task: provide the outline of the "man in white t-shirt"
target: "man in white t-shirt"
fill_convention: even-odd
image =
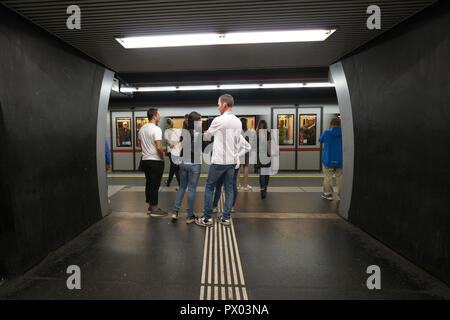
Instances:
[[[158,109],[154,108],[150,108],[147,113],[150,123],[146,124],[139,129],[138,137],[142,150],[142,163],[146,178],[146,186],[145,191],[146,197],[146,201],[149,205],[148,212],[151,216],[158,217],[167,215],[168,213],[158,208],[158,193],[164,169],[164,156],[162,146],[162,130],[157,125],[160,119]]]
[[[224,181],[225,199],[224,209],[222,216],[218,217],[219,222],[226,226],[230,226],[230,215],[234,197],[233,190],[233,184],[234,170],[239,161],[238,156],[242,126],[241,122],[232,112],[232,107],[234,103],[233,97],[227,93],[218,98],[218,109],[221,115],[213,120],[209,128],[205,134],[205,138],[207,139],[213,136],[214,139],[211,163],[205,188],[204,209],[204,216],[199,218],[195,221],[197,225],[212,227],[212,215],[213,195],[216,184],[222,177]]]

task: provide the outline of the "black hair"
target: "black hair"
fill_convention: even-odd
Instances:
[[[244,132],[248,130],[248,128],[247,124],[248,120],[246,118],[242,118],[240,119],[242,124],[242,129]]]
[[[257,130],[264,129],[268,129],[268,126],[266,121],[264,120],[259,120],[257,127]]]
[[[188,129],[190,130],[194,130],[194,123],[201,120],[201,116],[198,112],[194,111],[188,115]]]

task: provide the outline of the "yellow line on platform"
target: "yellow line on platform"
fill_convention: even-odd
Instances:
[[[323,178],[323,176],[310,176],[306,175],[290,176],[288,175],[284,176],[280,176],[276,175],[274,176],[269,176],[272,178]],[[108,178],[145,178],[145,175],[108,175]],[[249,175],[249,178],[257,178],[260,176],[254,175]],[[200,177],[205,178],[208,176],[206,175],[200,175]],[[169,176],[167,175],[163,175],[163,177],[167,178]],[[242,174],[241,177],[243,177]]]

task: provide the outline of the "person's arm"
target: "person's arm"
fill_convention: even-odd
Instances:
[[[219,126],[220,126],[218,121],[216,121],[217,119],[216,117],[212,122],[209,128],[205,133],[204,136],[205,140],[211,141],[211,137],[213,137],[219,128]]]
[[[320,137],[319,139],[319,143],[323,143],[324,141],[325,136],[327,131],[325,131]]]
[[[241,135],[240,134],[239,148],[238,155],[239,157],[243,156],[243,155],[251,150],[251,146],[249,142]]]
[[[161,160],[164,160],[164,155],[162,145],[162,141],[160,140],[155,140],[155,143],[158,154]]]
[[[162,131],[159,127],[154,134],[154,139],[157,151],[159,156],[161,160],[164,160],[164,156],[162,144]]]

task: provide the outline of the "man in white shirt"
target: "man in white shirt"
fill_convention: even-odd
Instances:
[[[230,216],[232,205],[234,199],[233,188],[233,184],[234,170],[239,161],[238,156],[242,126],[241,122],[232,112],[232,107],[234,103],[233,97],[227,93],[218,98],[218,109],[221,115],[215,118],[205,134],[205,138],[207,139],[213,136],[214,140],[211,163],[205,188],[204,209],[204,216],[196,219],[196,225],[212,227],[212,215],[213,195],[216,184],[222,178],[224,179],[225,199],[224,211],[219,218],[219,222],[226,226],[230,226]]]
[[[167,215],[168,213],[158,208],[158,193],[164,169],[164,156],[162,146],[162,130],[157,125],[160,119],[158,109],[154,108],[150,108],[147,113],[150,123],[146,124],[139,130],[138,137],[142,150],[142,163],[146,178],[146,186],[145,191],[146,197],[146,201],[149,205],[148,212],[151,216],[158,217]]]

